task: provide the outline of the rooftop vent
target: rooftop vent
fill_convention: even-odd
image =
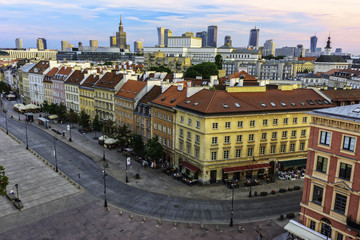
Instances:
[[[296,106],[297,105],[293,102],[290,102],[292,106]]]
[[[360,113],[360,107],[356,107],[353,111],[355,113]]]
[[[276,104],[274,102],[270,102],[270,105],[274,107],[276,107]]]
[[[240,108],[240,104],[236,102],[234,103],[237,108]]]
[[[266,104],[265,103],[261,103],[259,104],[263,107],[266,107]]]
[[[281,101],[281,105],[284,107],[288,106],[287,105],[286,103],[282,102]]]
[[[303,106],[307,105],[302,101],[300,101],[300,104]]]
[[[229,106],[227,104],[223,104],[224,109],[225,108],[228,108]]]

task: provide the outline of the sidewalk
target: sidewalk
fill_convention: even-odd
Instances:
[[[207,199],[230,200],[233,192],[222,183],[211,184],[203,186],[199,185],[189,186],[172,178],[172,177],[165,174],[159,169],[153,169],[149,167],[144,168],[137,162],[132,160],[132,166],[128,166],[128,185],[148,191],[168,195],[187,198]],[[41,128],[48,133],[56,137],[60,140],[70,145],[76,149],[86,154],[102,167],[103,163],[103,147],[99,145],[97,139],[93,139],[95,135],[93,132],[83,134],[78,131],[78,126],[74,124],[71,133],[72,142],[69,141],[70,134],[67,130],[67,123],[63,124],[50,123],[51,128],[45,129],[44,126],[38,125],[37,120],[40,114],[43,116],[43,112],[34,115],[34,123],[31,125]],[[110,150],[106,148],[105,153],[105,157],[108,164],[107,172],[112,176],[120,181],[125,182],[126,177],[125,170],[126,158],[114,149]],[[252,195],[257,192],[259,196],[261,192],[268,192],[268,197],[273,197],[269,194],[273,189],[277,192],[274,196],[279,195],[278,191],[281,187],[287,189],[296,186],[300,186],[302,190],[303,183],[303,179],[291,180],[282,180],[276,179],[276,183],[263,184],[252,187]],[[241,199],[248,198],[250,189],[241,183],[239,188],[235,190],[235,199]],[[67,136],[63,137],[51,130],[55,129],[61,132],[65,131]],[[139,173],[140,179],[135,178],[136,173]],[[18,117],[14,111],[13,115],[16,120]],[[6,106],[7,110],[11,108],[9,103]],[[20,115],[22,121],[24,121],[24,115]],[[12,113],[8,110],[7,114],[8,116]],[[97,137],[101,136],[101,133],[97,133]],[[10,102],[12,105],[17,102]]]

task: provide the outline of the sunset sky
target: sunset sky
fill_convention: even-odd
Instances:
[[[274,39],[276,47],[303,45],[309,49],[310,42],[309,37],[315,34],[319,37],[318,47],[324,47],[330,32],[333,48],[343,48],[343,52],[349,52],[360,55],[360,17],[359,13],[360,5],[360,0],[347,0],[346,2],[338,0],[304,0],[300,1],[278,0],[271,1],[257,0],[247,1],[231,0],[200,0],[196,1],[184,0],[180,1],[168,0],[151,0],[147,1],[121,0],[47,0],[0,0],[0,48],[7,47],[15,47],[15,38],[22,38],[25,48],[36,47],[36,39],[40,37],[47,38],[48,48],[60,49],[60,40],[68,40],[76,46],[80,40],[85,47],[89,45],[88,40],[92,39],[99,40],[99,46],[109,47],[109,36],[116,32],[118,27],[120,13],[122,16],[124,29],[127,33],[127,41],[132,50],[134,40],[142,40],[145,46],[154,46],[157,42],[156,26],[163,26],[173,31],[173,35],[180,35],[186,31],[196,32],[206,30],[208,25],[218,25],[218,46],[224,45],[224,35],[231,35],[234,47],[244,47],[248,44],[249,30],[255,26],[260,29],[260,46],[268,39]]]

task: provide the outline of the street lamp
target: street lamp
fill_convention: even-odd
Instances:
[[[54,142],[53,140],[54,148],[54,153],[55,165],[55,169],[56,167],[55,171],[58,172],[57,158],[56,151],[56,142],[57,138],[55,136],[54,138]]]
[[[232,199],[231,210],[231,214],[230,225],[228,226],[233,227],[233,220],[234,208],[234,204],[233,206],[234,202],[234,186],[235,185],[231,184],[232,188]]]
[[[17,193],[17,199],[19,199],[18,188],[18,184],[15,184],[16,189]]]
[[[250,178],[251,176],[250,180],[251,178],[250,182],[250,186],[249,197],[252,197],[252,189],[251,191],[252,185],[252,181],[253,167],[255,160],[255,159],[253,156],[252,162],[251,173]]]
[[[107,203],[106,192],[106,178],[107,174],[105,168],[105,163],[103,166],[103,174],[104,190],[104,207],[107,207]]]
[[[6,130],[6,134],[8,134],[8,128],[7,121],[6,112],[5,114],[5,118]]]
[[[18,112],[18,116],[19,116],[18,120],[21,121],[20,116],[20,112]]]
[[[69,127],[70,134],[69,141],[72,142],[71,133],[71,125],[68,125]]]
[[[128,162],[130,162],[130,157],[127,157],[126,162],[125,160],[126,166],[126,183],[128,183],[128,177],[127,170]]]
[[[105,132],[104,134],[105,126],[104,128],[105,123],[105,119],[103,119],[103,132],[102,130],[103,134],[103,161],[106,162],[105,153]]]
[[[28,136],[27,125],[27,121],[25,118],[25,122],[26,136],[26,149],[28,150],[29,149],[28,144]]]

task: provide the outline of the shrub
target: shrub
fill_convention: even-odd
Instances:
[[[255,191],[254,196],[257,196],[257,191]]]
[[[300,186],[294,186],[294,188],[292,189],[296,190],[300,190]]]
[[[287,191],[286,190],[285,188],[281,188],[280,190],[279,188],[279,193],[283,193]]]
[[[295,216],[295,214],[293,213],[288,213],[287,216],[288,219],[293,219]]]
[[[262,196],[266,196],[267,194],[267,192],[261,192],[260,195]]]
[[[294,188],[290,187],[289,186],[288,191],[292,191],[293,189]]]

